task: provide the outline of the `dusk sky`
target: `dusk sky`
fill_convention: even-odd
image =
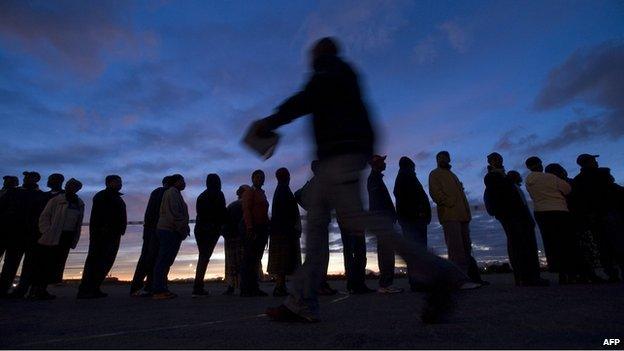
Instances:
[[[503,154],[507,168],[525,172],[523,160],[537,154],[547,163],[560,162],[573,175],[577,175],[576,156],[583,152],[600,154],[599,163],[610,168],[620,184],[624,178],[624,1],[478,1],[456,2],[432,1],[138,1],[4,1],[0,2],[0,175],[20,175],[26,169],[42,173],[42,188],[49,173],[58,172],[82,180],[85,186],[80,194],[88,204],[94,192],[102,188],[105,174],[121,174],[130,220],[141,220],[148,194],[166,174],[183,173],[189,185],[184,195],[192,209],[208,172],[221,175],[227,200],[233,200],[235,190],[257,167],[267,171],[267,193],[273,195],[275,170],[284,165],[293,172],[292,189],[300,187],[308,177],[313,148],[307,117],[280,129],[281,142],[273,158],[264,163],[239,143],[248,122],[269,115],[280,102],[301,87],[309,74],[308,47],[321,36],[334,35],[343,46],[343,56],[361,73],[362,88],[380,134],[379,153],[390,155],[386,181],[391,190],[401,155],[413,157],[420,178],[426,186],[428,173],[435,167],[435,152],[450,150],[454,168],[473,202],[481,202],[487,154],[495,150]]]

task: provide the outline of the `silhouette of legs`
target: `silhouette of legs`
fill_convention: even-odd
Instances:
[[[153,277],[154,277],[154,294],[168,292],[167,277],[171,266],[174,262],[180,248],[182,240],[178,234],[172,231],[162,230],[158,229],[157,233],[159,244],[159,250],[154,269]]]
[[[100,288],[101,285],[110,271],[116,258],[119,248],[121,236],[105,232],[92,232],[89,245],[89,252],[84,266],[82,280],[79,289],[79,293],[84,294],[94,294],[101,293]]]
[[[204,292],[204,279],[207,268],[209,262],[220,235],[218,231],[200,230],[195,230],[195,236],[199,253],[193,290],[193,294]]]

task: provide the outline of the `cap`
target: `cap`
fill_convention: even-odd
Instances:
[[[579,166],[582,166],[591,160],[595,160],[600,155],[582,154],[578,156],[576,162]]]
[[[41,177],[39,173],[34,171],[25,171],[24,170],[23,175],[28,177],[32,177],[38,181],[42,178]]]

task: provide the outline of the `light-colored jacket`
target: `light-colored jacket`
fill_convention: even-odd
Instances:
[[[164,192],[160,207],[159,218],[157,225],[157,229],[171,231],[186,236],[188,236],[190,232],[188,207],[183,198],[180,191],[175,187],[171,187]]]
[[[567,182],[552,174],[541,172],[530,172],[525,179],[525,184],[528,192],[533,201],[534,207],[534,211],[538,212],[549,211],[568,211],[567,202],[565,196],[571,192],[571,187]]]
[[[438,218],[440,223],[451,221],[467,222],[471,220],[471,214],[468,201],[464,192],[463,186],[455,174],[448,169],[444,169],[438,167],[431,172],[429,176],[429,193],[432,199],[437,205]]]
[[[39,218],[39,230],[42,235],[38,241],[39,244],[49,246],[54,246],[58,245],[62,234],[67,210],[69,203],[66,198],[66,194],[59,194],[48,201]],[[84,212],[85,204],[79,197],[78,199],[80,215],[79,215],[75,231],[75,237],[71,247],[75,248],[79,240]]]

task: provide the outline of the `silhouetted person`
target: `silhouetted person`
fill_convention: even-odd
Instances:
[[[368,288],[365,283],[366,275],[365,269],[367,261],[366,252],[366,244],[364,231],[354,232],[349,232],[342,224],[340,213],[336,213],[336,218],[340,231],[343,250],[343,254],[345,273],[347,280],[346,289],[351,294],[363,294],[375,292],[375,290]],[[311,169],[313,176],[303,187],[296,191],[294,195],[299,205],[308,212],[310,207],[309,198],[317,179],[316,176],[318,172],[319,161],[314,159],[311,163]],[[318,289],[317,288],[318,295],[336,295],[338,291],[330,286],[327,280],[327,272],[329,264],[329,245],[328,248],[327,260],[325,265],[324,276]]]
[[[38,226],[42,235],[38,242],[36,253],[36,260],[33,278],[33,283],[29,297],[38,300],[46,300],[53,299],[56,297],[46,291],[47,285],[58,282],[58,276],[62,278],[65,265],[70,249],[75,249],[80,237],[85,205],[82,200],[78,197],[77,193],[82,187],[81,182],[72,178],[65,184],[65,191],[59,193],[48,201],[38,221]]]
[[[7,241],[9,234],[13,230],[8,226],[11,220],[9,217],[8,211],[3,207],[3,203],[2,199],[5,194],[12,192],[19,186],[19,179],[15,176],[10,176],[6,175],[8,176],[3,176],[3,185],[1,190],[0,188],[0,259],[4,256],[7,246]]]
[[[151,297],[153,292],[153,273],[155,264],[159,249],[157,230],[157,225],[159,217],[160,207],[164,193],[171,185],[171,176],[165,176],[162,180],[162,186],[155,189],[151,192],[145,211],[143,225],[143,241],[140,255],[131,284],[130,294],[134,297]]]
[[[303,115],[312,114],[314,133],[319,164],[318,180],[310,192],[310,210],[307,215],[306,252],[305,262],[293,279],[291,294],[280,307],[267,309],[268,316],[276,320],[313,322],[319,319],[317,290],[325,276],[325,268],[329,253],[328,244],[328,226],[331,220],[331,210],[335,208],[343,220],[343,225],[351,234],[367,229],[379,236],[387,236],[396,242],[395,247],[409,265],[420,268],[429,281],[439,292],[430,302],[423,317],[428,322],[435,321],[448,302],[447,291],[461,286],[468,278],[447,262],[408,242],[404,242],[388,223],[388,219],[368,215],[363,209],[360,191],[361,173],[374,152],[374,133],[361,94],[356,73],[338,55],[338,48],[332,38],[325,38],[318,41],[312,50],[312,64],[314,71],[304,89],[285,101],[274,114],[261,121],[259,125],[260,133],[273,130]]]
[[[443,229],[448,252],[448,259],[454,263],[475,282],[486,283],[481,279],[478,267],[472,253],[470,230],[471,213],[469,204],[464,191],[463,185],[451,170],[450,155],[447,151],[442,151],[435,155],[438,167],[429,173],[429,190],[431,198],[437,204],[438,219]]]
[[[159,218],[157,224],[157,233],[159,244],[159,249],[154,269],[153,277],[154,281],[153,299],[158,300],[169,299],[177,297],[177,295],[169,291],[167,277],[171,266],[174,262],[180,248],[182,241],[186,239],[190,233],[188,207],[181,194],[186,186],[183,176],[179,174],[175,174],[170,177],[171,186],[164,192],[160,207]]]
[[[221,189],[221,180],[217,174],[208,174],[206,180],[206,189],[198,197],[196,203],[196,211],[197,215],[194,230],[195,237],[199,252],[198,260],[192,295],[194,297],[202,297],[209,296],[209,292],[204,289],[204,279],[207,267],[224,225],[227,221],[227,213],[225,199]]]
[[[44,193],[45,197],[45,201],[46,203],[52,198],[56,196],[65,192],[63,189],[63,183],[65,179],[63,175],[59,173],[54,173],[49,175],[47,181],[47,186],[50,190]],[[51,283],[61,283],[63,276],[64,266],[57,270],[60,274],[52,279]]]
[[[385,160],[387,156],[373,155],[369,162],[371,169],[367,182],[367,187],[369,202],[369,211],[375,215],[388,220],[387,226],[393,226],[397,218],[396,211],[388,190],[383,180],[383,172],[386,168]],[[383,293],[398,293],[403,292],[403,289],[391,286],[394,280],[395,262],[395,255],[392,240],[385,240],[384,236],[377,237],[377,253],[379,272],[379,287],[378,292]]]
[[[396,208],[398,220],[404,237],[417,243],[423,247],[427,248],[427,227],[431,221],[431,208],[428,195],[416,175],[414,162],[409,157],[403,156],[399,162],[399,170],[396,178],[393,192],[396,200]],[[412,278],[410,282],[412,291],[419,291],[425,289],[424,284],[417,279]]]
[[[265,179],[264,171],[257,170],[252,173],[251,178],[253,185],[249,191],[245,191],[242,201],[243,207],[243,218],[245,225],[246,233],[244,243],[244,253],[241,271],[241,296],[249,297],[252,296],[267,296],[266,292],[260,290],[258,282],[259,278],[259,267],[268,238],[269,222],[268,211],[269,205],[264,190],[262,189]]]
[[[579,212],[574,206],[572,199],[572,192],[566,196],[566,200],[571,217],[573,221],[572,227],[574,231],[577,253],[568,253],[575,257],[579,257],[578,267],[579,269],[577,283],[603,283],[606,281],[596,274],[594,268],[594,263],[598,256],[598,252],[595,246],[597,241],[594,234],[584,226],[583,216]],[[550,173],[567,182],[572,188],[573,180],[568,177],[568,174],[564,167],[556,163],[551,163],[544,168],[545,173]]]
[[[574,279],[579,270],[575,261],[581,258],[573,255],[577,252],[572,218],[568,209],[566,197],[571,191],[570,185],[565,181],[552,174],[543,172],[542,160],[534,156],[527,159],[525,163],[530,172],[527,176],[525,181],[526,187],[533,201],[535,220],[540,228],[549,270],[553,272],[559,272],[559,284],[565,284]]]
[[[98,298],[108,296],[100,290],[101,285],[112,268],[118,252],[121,238],[125,234],[127,223],[126,205],[120,192],[122,188],[122,178],[116,175],[108,175],[105,180],[106,188],[95,195],[93,199],[89,227],[89,250],[83,271],[81,283],[79,287],[78,298]]]
[[[223,295],[233,295],[236,289],[240,287],[240,273],[243,257],[243,243],[246,234],[246,230],[243,219],[242,197],[246,191],[251,190],[251,187],[247,185],[242,185],[236,190],[237,200],[227,205],[228,221],[225,227],[224,234],[225,266],[225,279],[228,286]]]
[[[292,275],[301,264],[301,249],[300,245],[301,227],[301,220],[297,202],[289,186],[290,182],[290,172],[285,168],[281,168],[276,171],[277,185],[272,202],[272,212],[270,226],[269,258],[267,267],[268,273],[274,275],[276,279],[276,285],[273,292],[273,296],[287,296],[286,275]]]
[[[514,173],[510,176],[505,173],[502,156],[495,152],[487,156],[488,166],[488,173],[484,176],[485,190],[484,198],[487,204],[489,214],[494,216],[501,224],[507,237],[507,247],[510,263],[513,269],[515,284],[519,286],[543,286],[548,285],[548,281],[540,278],[540,270],[537,245],[535,234],[535,224],[521,189],[516,185],[522,181],[520,174]]]
[[[624,190],[614,180],[609,168],[600,167],[596,159],[598,155],[583,154],[578,156],[577,163],[581,168],[580,172],[573,180],[572,200],[573,206],[579,213],[582,220],[584,229],[589,230],[597,234],[600,262],[604,271],[608,276],[611,282],[621,281],[621,274],[624,274],[624,226],[621,209],[622,203],[621,194]]]
[[[8,227],[12,229],[7,237],[8,241],[4,264],[0,276],[0,296],[5,295],[14,280],[22,258],[24,258],[18,286],[11,292],[10,297],[21,298],[25,296],[31,284],[35,261],[35,250],[40,234],[38,227],[39,216],[45,205],[45,196],[37,184],[41,178],[39,173],[25,171],[23,177],[22,186],[15,191],[7,192],[1,200],[6,203],[2,207],[6,208],[9,220]]]

